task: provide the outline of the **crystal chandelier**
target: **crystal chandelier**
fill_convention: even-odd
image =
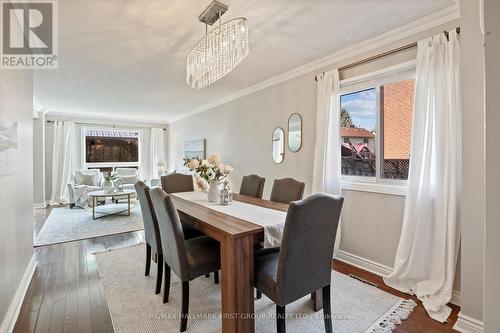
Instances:
[[[194,47],[189,53],[187,59],[187,68],[186,81],[188,85],[195,89],[200,89],[208,86],[217,81],[229,73],[245,59],[249,52],[248,27],[246,18],[236,18],[223,23],[220,18],[227,10],[227,6],[214,0],[198,19],[206,25],[206,34]],[[208,25],[211,25],[219,20],[219,26],[208,32]]]

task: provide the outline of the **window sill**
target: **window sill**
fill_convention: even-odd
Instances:
[[[407,184],[402,182],[403,183],[383,183],[374,181],[366,180],[359,180],[341,179],[341,190],[349,190],[375,193],[386,194],[392,195],[405,196],[407,192]]]

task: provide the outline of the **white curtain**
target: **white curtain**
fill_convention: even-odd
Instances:
[[[393,273],[384,279],[386,284],[401,291],[415,294],[422,302],[428,313],[434,319],[444,323],[452,310],[446,305],[451,298],[460,239],[458,210],[461,190],[460,178],[461,172],[461,136],[459,76],[459,45],[458,34],[451,30],[448,41],[444,33],[418,42],[415,96],[408,193],[406,197],[403,225],[395,260]]]
[[[71,181],[75,171],[75,151],[74,147],[75,139],[75,124],[72,122],[55,121],[54,126],[53,155],[52,156],[52,191],[50,201],[50,205],[55,205],[68,203],[69,199],[67,185]]]
[[[340,191],[341,164],[340,137],[340,83],[338,70],[337,69],[317,75],[317,99],[315,148],[313,174],[312,193],[323,192],[339,195]],[[335,243],[334,256],[337,252],[340,242],[341,227],[339,223]]]
[[[150,179],[158,178],[158,172],[161,168],[158,166],[158,162],[165,163],[165,149],[164,130],[161,128],[151,128],[150,152]]]

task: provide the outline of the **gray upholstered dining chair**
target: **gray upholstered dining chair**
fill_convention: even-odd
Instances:
[[[293,201],[302,199],[304,191],[305,183],[296,180],[292,178],[275,179],[272,190],[270,200],[273,201],[288,204]]]
[[[243,177],[240,188],[240,194],[256,198],[262,198],[264,187],[265,182],[265,178],[259,176],[255,174],[251,174],[253,175],[248,175]]]
[[[325,329],[327,333],[332,333],[330,288],[334,245],[338,225],[343,203],[343,197],[321,193],[317,193],[303,200],[290,203],[285,224],[280,248],[264,249],[256,253],[254,261],[255,267],[255,287],[267,296],[276,304],[277,318],[277,332],[282,333],[286,332],[285,323],[285,306],[317,290],[322,289]]]
[[[170,286],[170,275],[172,270],[182,282],[182,291],[181,322],[180,331],[184,332],[187,327],[189,300],[189,281],[208,273],[220,270],[220,246],[218,242],[206,236],[185,240],[181,223],[176,209],[169,195],[159,188],[150,191],[152,203],[157,216],[163,253],[163,259],[165,267],[164,294],[163,303],[168,302]]]
[[[145,276],[149,276],[150,270],[152,252],[158,254],[157,267],[157,278],[155,294],[160,293],[163,274],[163,268],[162,257],[163,255],[159,231],[158,222],[155,211],[154,211],[150,196],[150,189],[143,181],[138,181],[135,185],[136,192],[139,200],[144,226],[146,245],[146,257]],[[192,234],[192,227],[182,223],[183,229],[188,229],[183,235],[188,239],[194,238],[199,236],[199,234]],[[218,274],[214,277],[215,283],[218,283]]]
[[[189,192],[194,191],[193,179],[192,175],[188,175],[177,173],[173,173],[161,177],[161,186],[164,191],[168,194],[173,193],[185,192]],[[206,235],[205,234],[191,226],[188,221],[189,221],[190,217],[184,214],[180,214],[180,219],[183,226],[183,231],[186,239],[202,236]],[[219,276],[218,272],[214,272],[214,282],[217,284],[219,281]],[[207,274],[207,278],[210,276]]]
[[[275,179],[274,181],[270,198],[271,201],[283,203],[288,204],[293,201],[302,200],[305,184],[296,180],[292,178],[284,178],[282,179]],[[262,293],[257,289],[256,295],[257,299],[261,298]],[[262,247],[256,246],[256,250],[258,250]]]
[[[193,178],[191,175],[187,175],[183,174],[174,173],[161,177],[161,186],[164,191],[168,194],[172,193],[185,192],[189,192],[194,191]],[[181,216],[181,220],[183,223],[183,229],[186,239],[201,236],[205,235],[194,228],[189,224],[184,222],[190,218],[187,216]]]
[[[149,276],[150,270],[152,249],[158,256],[157,265],[157,277],[155,294],[159,294],[161,290],[161,285],[163,273],[163,260],[161,242],[158,226],[158,222],[155,213],[153,209],[149,192],[150,190],[148,186],[141,181],[135,182],[135,188],[140,204],[144,225],[144,229],[146,244],[146,257],[145,276]]]
[[[178,173],[171,173],[173,174],[166,175],[161,177],[161,186],[164,191],[169,194],[171,193],[186,192],[194,191],[193,178],[191,175],[187,175]]]

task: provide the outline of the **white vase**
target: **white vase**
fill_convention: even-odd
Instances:
[[[110,181],[104,181],[103,188],[104,192],[107,193],[111,193],[113,190],[113,183]]]
[[[219,183],[215,181],[212,181],[210,185],[207,193],[208,201],[212,202],[216,202],[219,200],[220,194],[220,190]]]

